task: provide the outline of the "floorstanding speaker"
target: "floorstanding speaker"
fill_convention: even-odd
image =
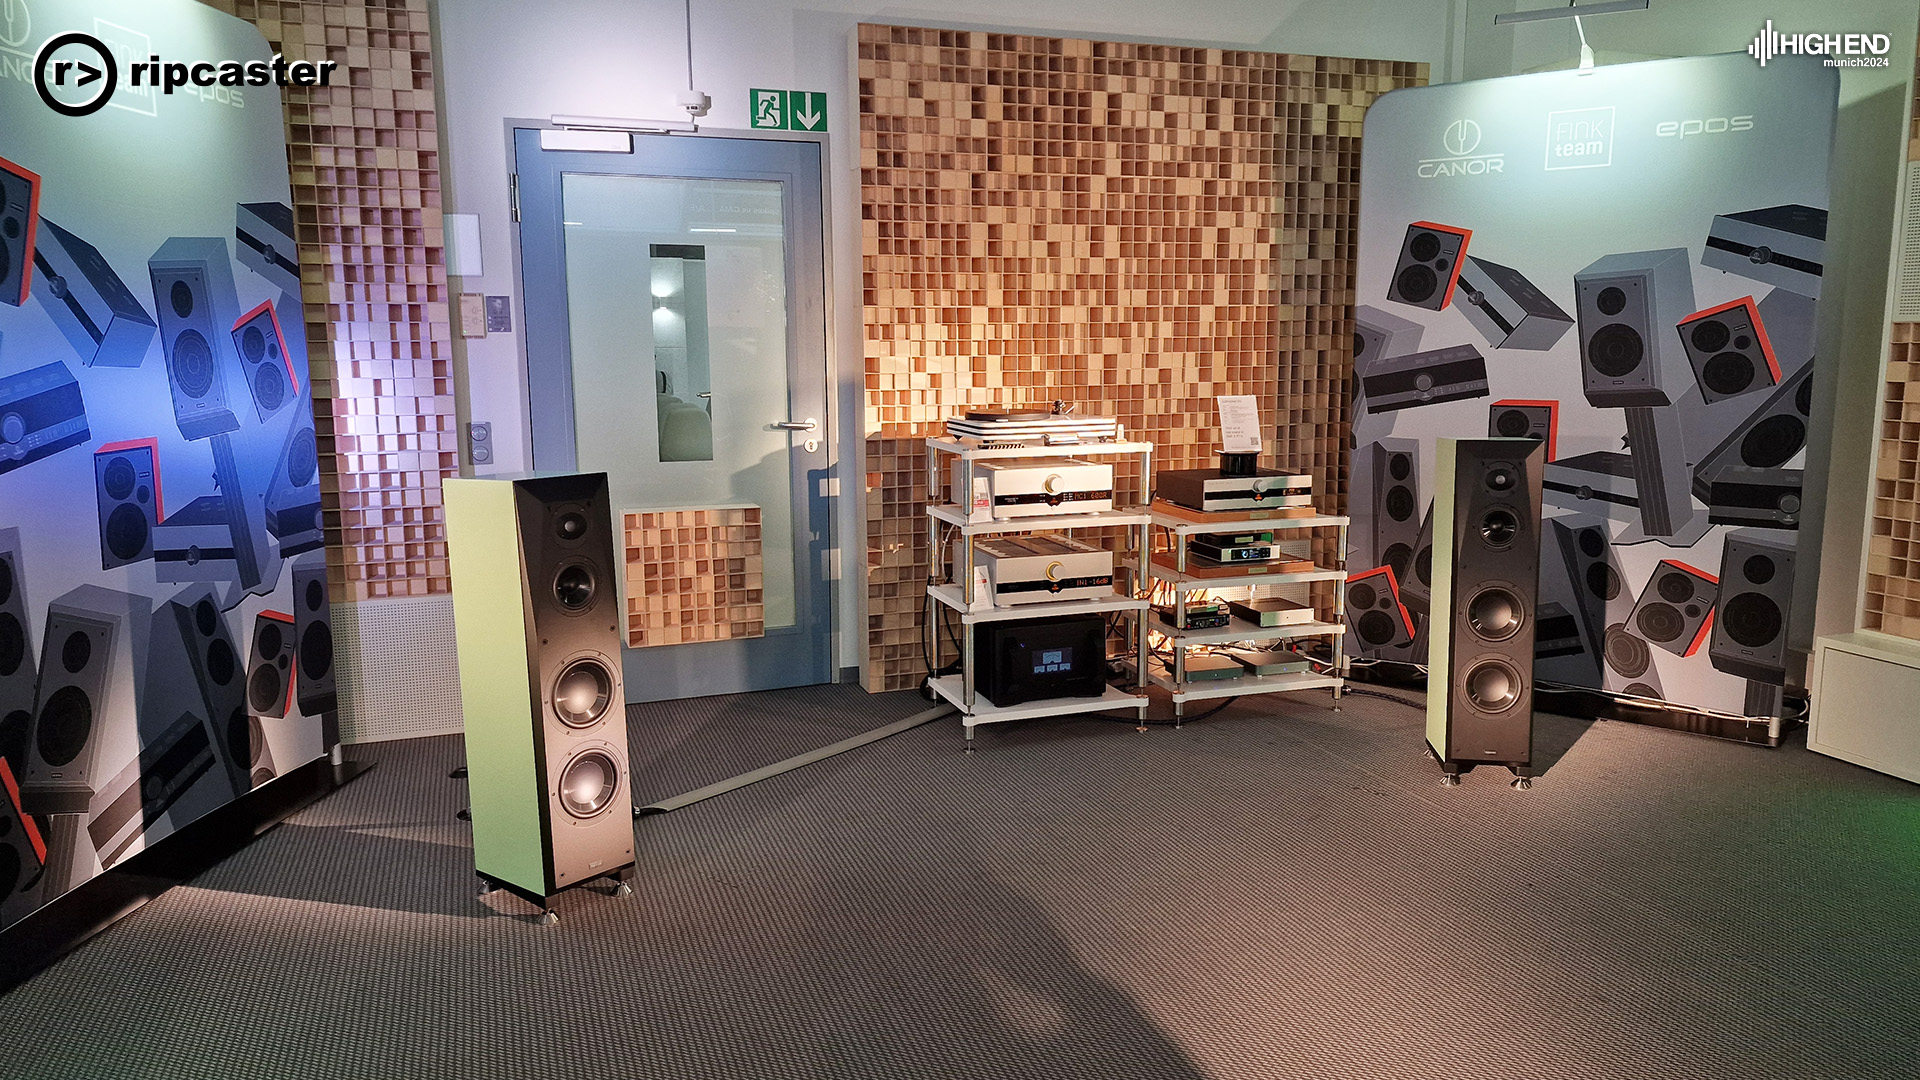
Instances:
[[[4,759],[0,759],[0,929],[10,925],[39,905],[39,888],[47,857],[46,843],[34,819],[21,811],[19,789],[12,771]]]
[[[1428,651],[1427,743],[1450,783],[1457,783],[1459,774],[1480,764],[1503,764],[1515,772],[1517,785],[1526,787],[1531,755],[1533,676],[1541,535],[1541,506],[1545,445],[1534,439],[1443,440],[1438,440],[1433,559],[1432,606]]]
[[[32,723],[37,670],[29,623],[24,571],[18,528],[0,529],[0,760],[7,762],[16,778],[25,773]]]
[[[463,702],[476,870],[483,880],[541,905],[562,889],[612,875],[624,881],[635,860],[619,630],[621,619],[607,477],[594,473],[445,481],[445,507]]]
[[[222,801],[251,791],[246,702],[247,667],[219,605],[219,594],[212,585],[198,584],[184,589],[156,608],[140,720],[143,747],[154,743],[187,713],[201,716],[208,726],[211,750],[220,768]],[[237,740],[241,745],[237,754],[230,749]]]

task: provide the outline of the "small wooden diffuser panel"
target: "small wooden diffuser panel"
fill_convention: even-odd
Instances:
[[[335,86],[282,90],[314,396],[333,599],[337,601],[447,593],[449,587],[440,480],[458,473],[448,289],[443,254],[439,167],[428,0],[349,0],[335,3],[206,0],[216,8],[254,22],[274,49],[296,59],[337,61]]]
[[[666,511],[628,511],[623,514],[623,543],[626,572],[626,644],[633,648],[764,636],[765,623],[761,512],[757,506]]]
[[[882,691],[915,686],[922,674],[919,621],[927,577],[924,436],[940,433],[943,417],[970,406],[1030,406],[1065,398],[1084,412],[1117,416],[1132,436],[1156,443],[1155,468],[1194,468],[1213,462],[1216,395],[1255,394],[1278,461],[1313,472],[1329,511],[1343,505],[1361,117],[1378,94],[1427,81],[1426,64],[1173,47],[865,24],[858,28],[865,343],[868,633],[866,687]]]

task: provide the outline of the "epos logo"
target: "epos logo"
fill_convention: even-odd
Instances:
[[[1655,127],[1655,136],[1683,138],[1695,136],[1747,131],[1754,127],[1754,115],[1729,116],[1658,122]]]
[[[1482,140],[1482,129],[1476,121],[1465,117],[1451,122],[1442,132],[1440,142],[1446,157],[1420,160],[1416,166],[1416,175],[1423,179],[1459,176],[1473,176],[1504,172],[1504,153],[1475,154]]]

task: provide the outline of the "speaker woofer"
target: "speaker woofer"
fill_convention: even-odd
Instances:
[[[1467,615],[1468,625],[1478,637],[1489,642],[1505,641],[1520,631],[1525,622],[1524,607],[1514,593],[1505,587],[1495,586],[1483,589],[1468,602]]]
[[[1645,354],[1644,343],[1639,333],[1625,324],[1613,323],[1602,327],[1590,338],[1588,354],[1594,369],[1607,378],[1621,378],[1634,371],[1640,364]]]
[[[1636,619],[1636,627],[1644,637],[1651,641],[1662,643],[1676,641],[1685,630],[1685,620],[1677,609],[1666,603],[1651,603],[1644,606]]]
[[[606,716],[612,703],[613,679],[605,663],[596,658],[581,658],[567,665],[555,681],[553,693],[553,707],[558,718],[569,727],[584,728],[599,722]]]
[[[40,715],[35,742],[40,756],[48,766],[57,768],[72,762],[85,747],[91,731],[93,716],[92,703],[85,691],[76,686],[68,685],[56,690],[48,699]]]
[[[1707,388],[1717,394],[1730,396],[1741,393],[1752,387],[1756,373],[1755,366],[1750,358],[1741,353],[1729,351],[1715,354],[1706,361],[1701,370],[1702,380]]]
[[[1504,659],[1492,658],[1476,662],[1468,671],[1463,682],[1463,693],[1469,704],[1478,711],[1489,713],[1503,712],[1515,706],[1522,699],[1524,684],[1518,671]]]
[[[1488,511],[1483,515],[1479,531],[1483,541],[1489,548],[1503,549],[1512,545],[1520,530],[1520,524],[1517,517],[1511,510],[1504,508],[1495,508]]]
[[[1724,606],[1724,631],[1739,645],[1752,649],[1768,645],[1778,637],[1784,624],[1783,615],[1778,605],[1771,598],[1759,593],[1742,593],[1730,599]]]
[[[553,596],[563,610],[571,614],[578,614],[586,611],[593,605],[597,590],[596,576],[587,564],[575,562],[563,566],[557,573],[553,582]]]
[[[189,329],[183,332],[176,338],[172,352],[173,369],[181,392],[192,398],[201,398],[211,389],[214,375],[213,355],[207,341],[198,331]]]
[[[1647,671],[1651,662],[1651,653],[1646,644],[1626,631],[1623,623],[1607,627],[1603,649],[1606,662],[1615,671],[1628,678],[1636,678]]]
[[[619,767],[610,754],[603,750],[596,748],[583,751],[568,761],[562,771],[559,784],[559,801],[568,814],[579,819],[590,819],[606,811],[612,804],[620,786]]]
[[[1362,641],[1369,645],[1378,646],[1389,644],[1395,639],[1397,627],[1393,618],[1382,611],[1375,609],[1367,611],[1359,617],[1355,625],[1356,632]]]
[[[1434,294],[1439,283],[1438,275],[1430,268],[1421,264],[1414,264],[1404,268],[1396,278],[1397,291],[1408,302],[1417,303],[1425,301]],[[1418,242],[1417,238],[1415,242],[1417,248]]]

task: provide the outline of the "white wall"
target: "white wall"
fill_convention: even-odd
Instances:
[[[828,242],[833,301],[833,364],[841,492],[837,530],[847,577],[840,591],[838,664],[849,667],[859,661],[865,526],[856,503],[862,479],[855,473],[862,380],[857,106],[851,61],[853,29],[860,22],[912,24],[1411,60],[1432,63],[1437,77],[1450,51],[1451,0],[1203,0],[1181,4],[1152,0],[1077,3],[1060,0],[975,0],[960,10],[901,8],[854,0],[804,7],[777,0],[698,0],[692,10],[694,83],[714,100],[703,128],[746,130],[750,87],[827,91],[830,157]],[[580,114],[665,118],[678,116],[673,95],[688,84],[683,4],[663,1],[562,0],[535,6],[520,0],[449,0],[435,5],[446,211],[480,215],[485,276],[455,280],[457,291],[515,295],[516,332],[519,319],[508,190],[509,154],[505,120]],[[522,346],[518,333],[456,342],[459,417],[493,423],[497,472],[527,468],[526,396]]]

